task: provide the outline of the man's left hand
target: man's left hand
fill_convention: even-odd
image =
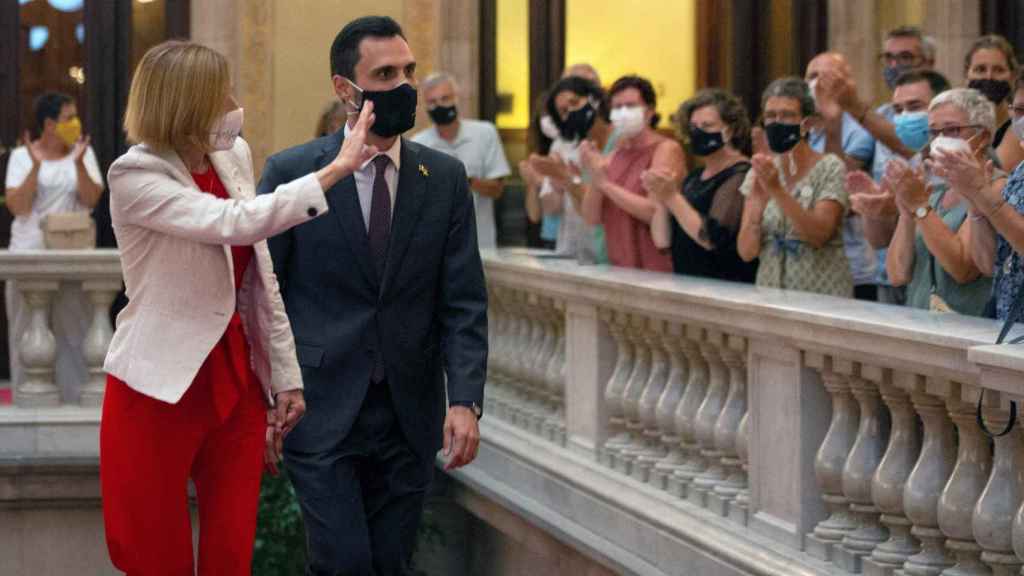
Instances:
[[[464,406],[451,406],[448,411],[444,425],[443,440],[443,455],[448,460],[445,466],[446,471],[453,470],[469,464],[476,458],[480,440],[478,420],[476,415],[471,408]]]

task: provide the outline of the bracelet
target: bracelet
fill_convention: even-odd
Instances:
[[[991,220],[992,216],[993,216],[1007,204],[1006,200],[1002,199],[1000,203],[994,208],[990,210],[985,214],[985,218]]]

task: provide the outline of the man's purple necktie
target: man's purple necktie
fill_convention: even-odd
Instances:
[[[379,155],[373,161],[376,170],[373,183],[368,235],[371,254],[379,282],[383,279],[387,256],[390,232],[391,218],[391,198],[385,174],[390,161],[389,156]],[[372,383],[378,383],[386,379],[386,372],[380,347],[380,342],[375,342],[376,351],[371,376]]]
[[[385,268],[390,233],[391,219],[391,198],[385,174],[390,161],[389,157],[385,155],[379,155],[372,160],[376,170],[372,191],[372,198],[368,231],[370,251],[376,268],[378,280],[382,279]]]

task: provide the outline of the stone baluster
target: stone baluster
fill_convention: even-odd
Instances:
[[[686,498],[690,485],[696,477],[706,469],[706,465],[700,453],[700,447],[697,440],[697,414],[707,393],[709,378],[709,367],[701,352],[699,344],[703,338],[703,329],[689,325],[686,329],[686,339],[681,341],[682,350],[686,358],[689,369],[689,378],[682,399],[677,407],[675,415],[676,429],[680,431],[682,439],[681,447],[686,457],[684,464],[673,471],[672,477],[668,479],[669,491],[681,498]]]
[[[663,491],[668,488],[668,479],[676,469],[680,468],[685,463],[685,454],[681,448],[682,433],[677,424],[675,415],[684,393],[689,376],[689,367],[684,353],[685,343],[685,328],[678,324],[669,323],[663,336],[663,343],[667,352],[671,367],[668,381],[656,408],[656,419],[658,428],[662,433],[660,441],[666,451],[666,456],[655,464],[651,472],[649,482]]]
[[[981,560],[990,567],[994,576],[1016,576],[1022,565],[1013,550],[1012,531],[1015,517],[1024,493],[1024,457],[1020,429],[1016,428],[1008,434],[994,440],[995,447],[992,468],[988,481],[975,507],[972,519],[974,537],[983,550]],[[992,430],[1002,430],[1008,421],[1008,412],[1000,406],[1000,393],[986,390],[985,398],[986,404],[983,411],[987,426]]]
[[[709,384],[707,393],[697,414],[697,438],[701,448],[701,454],[708,467],[695,478],[687,496],[689,501],[702,507],[707,505],[707,494],[726,479],[721,460],[722,454],[717,447],[715,439],[715,429],[729,390],[729,372],[722,359],[721,350],[725,343],[723,334],[709,329],[706,340],[701,343],[701,351],[709,367]]]
[[[652,350],[645,336],[647,321],[644,317],[635,314],[631,319],[629,333],[634,344],[635,356],[633,369],[623,394],[623,401],[627,441],[615,454],[615,469],[627,475],[631,474],[631,465],[634,458],[633,454],[642,448],[643,439],[640,435],[643,426],[639,419],[639,400],[650,377],[652,357]]]
[[[946,537],[946,547],[956,558],[956,565],[944,571],[943,576],[981,576],[990,574],[989,569],[980,560],[981,549],[975,541],[972,526],[973,512],[991,472],[991,442],[983,434],[976,421],[975,404],[961,400],[962,391],[960,385],[956,385],[947,400],[947,410],[958,431],[958,451],[956,464],[939,500],[938,509],[939,526]]]
[[[608,467],[614,467],[614,454],[624,445],[628,443],[625,427],[625,415],[623,403],[623,393],[627,385],[635,363],[635,348],[628,328],[629,315],[621,311],[602,310],[601,316],[617,346],[616,364],[605,388],[604,399],[609,416],[608,439],[598,453],[600,461]]]
[[[503,323],[504,319],[501,310],[500,291],[496,286],[488,285],[488,338],[489,346],[487,374],[487,382],[484,390],[485,400],[489,414],[493,417],[503,419],[502,393],[500,381],[502,353],[504,344]]]
[[[494,302],[498,313],[498,346],[495,351],[496,361],[496,371],[492,377],[494,386],[489,386],[487,391],[494,395],[495,403],[494,409],[497,416],[503,420],[510,422],[514,420],[515,391],[512,386],[511,374],[513,369],[512,364],[518,337],[518,320],[513,312],[512,300],[513,296],[512,292],[499,286],[496,290],[496,298]]]
[[[658,426],[656,412],[658,403],[667,385],[671,372],[671,365],[665,343],[665,321],[651,318],[648,330],[645,334],[645,340],[651,350],[652,358],[650,375],[638,403],[638,420],[642,427],[640,434],[641,442],[641,449],[633,453],[635,457],[631,467],[632,476],[643,482],[648,482],[651,470],[656,463],[667,455],[667,451],[659,442],[662,434]]]
[[[121,279],[114,280],[87,280],[83,282],[83,290],[88,296],[93,308],[93,313],[90,325],[83,342],[83,353],[89,372],[88,380],[81,392],[80,405],[96,407],[102,405],[105,388],[106,376],[103,366],[112,337],[113,332],[109,317],[110,306],[121,288]]]
[[[907,393],[892,383],[889,372],[885,370],[879,382],[879,388],[883,401],[888,408],[892,419],[892,427],[888,446],[872,480],[872,499],[882,514],[881,521],[889,530],[889,539],[873,549],[870,559],[865,559],[865,574],[887,574],[903,566],[907,559],[919,551],[919,547],[910,533],[912,523],[906,516],[904,509],[904,488],[920,453],[921,448],[917,417]]]
[[[857,521],[857,528],[844,536],[842,546],[836,550],[836,563],[849,572],[859,573],[861,569],[861,560],[872,553],[875,547],[888,539],[888,532],[879,522],[880,514],[872,499],[872,481],[885,450],[888,430],[886,412],[882,407],[878,386],[855,370],[849,379],[850,388],[859,405],[860,419],[857,435],[843,470],[843,491],[850,503],[850,509]]]
[[[545,344],[545,330],[539,307],[539,296],[533,293],[527,293],[523,312],[529,326],[528,338],[521,357],[520,372],[521,383],[526,394],[527,402],[522,415],[522,427],[528,431],[537,432],[544,418],[544,413],[543,401],[545,394],[536,378],[536,367],[542,352],[542,348]]]
[[[722,359],[729,371],[729,390],[722,410],[716,423],[714,435],[716,447],[722,455],[721,461],[726,479],[714,487],[713,494],[709,494],[709,508],[723,516],[728,515],[728,505],[748,483],[736,450],[739,426],[747,411],[747,389],[746,338],[730,336],[726,345],[721,350]]]
[[[741,463],[744,476],[749,479],[750,420],[750,410],[748,409],[741,420],[737,434],[736,453]],[[729,509],[730,519],[745,526],[748,520],[750,501],[749,481],[737,494]]]
[[[903,571],[909,576],[937,576],[953,565],[945,551],[945,537],[939,528],[938,514],[940,498],[954,468],[956,451],[953,426],[949,418],[944,399],[928,394],[925,377],[917,376],[913,387],[912,402],[924,425],[924,437],[920,456],[906,484],[904,492],[904,504],[907,516],[913,523],[912,535],[921,542],[921,551],[907,560]]]
[[[58,281],[28,280],[18,280],[16,286],[23,297],[28,308],[29,322],[25,332],[20,337],[18,350],[11,353],[19,353],[24,376],[23,380],[15,392],[15,403],[21,407],[35,407],[56,406],[61,403],[60,392],[55,382],[56,340],[49,325],[49,307],[59,287]]]
[[[544,378],[549,391],[549,401],[552,407],[552,413],[545,425],[545,435],[551,440],[563,446],[566,441],[565,418],[565,375],[566,353],[565,328],[565,310],[564,303],[559,301],[550,301],[549,318],[553,332],[554,346],[550,360],[544,368]]]
[[[555,324],[553,320],[551,297],[539,296],[534,311],[537,326],[541,329],[535,351],[536,355],[530,365],[530,375],[533,386],[537,393],[539,405],[533,423],[533,431],[539,435],[547,437],[545,425],[556,413],[556,408],[552,401],[550,384],[547,379],[547,368],[556,351],[557,339]]]
[[[806,353],[806,365],[818,370],[825,388],[832,398],[832,414],[829,428],[817,452],[815,462],[815,476],[829,515],[826,519],[818,523],[808,538],[808,552],[821,560],[831,560],[836,549],[846,535],[857,527],[849,508],[849,502],[843,491],[843,470],[856,439],[859,417],[859,408],[851,393],[848,375],[852,373],[851,362],[814,353]]]
[[[523,386],[522,371],[524,360],[523,356],[529,341],[531,327],[525,315],[524,307],[525,293],[514,291],[510,294],[509,303],[509,309],[513,319],[513,343],[511,347],[507,375],[507,381],[510,392],[509,397],[509,422],[517,426],[521,426],[525,416],[529,399],[526,391]]]

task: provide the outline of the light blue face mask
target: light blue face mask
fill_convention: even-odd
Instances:
[[[897,115],[894,120],[894,124],[896,135],[904,145],[916,152],[924,148],[928,141],[929,136],[928,131],[928,116],[927,112],[922,111],[918,112],[904,112]]]

